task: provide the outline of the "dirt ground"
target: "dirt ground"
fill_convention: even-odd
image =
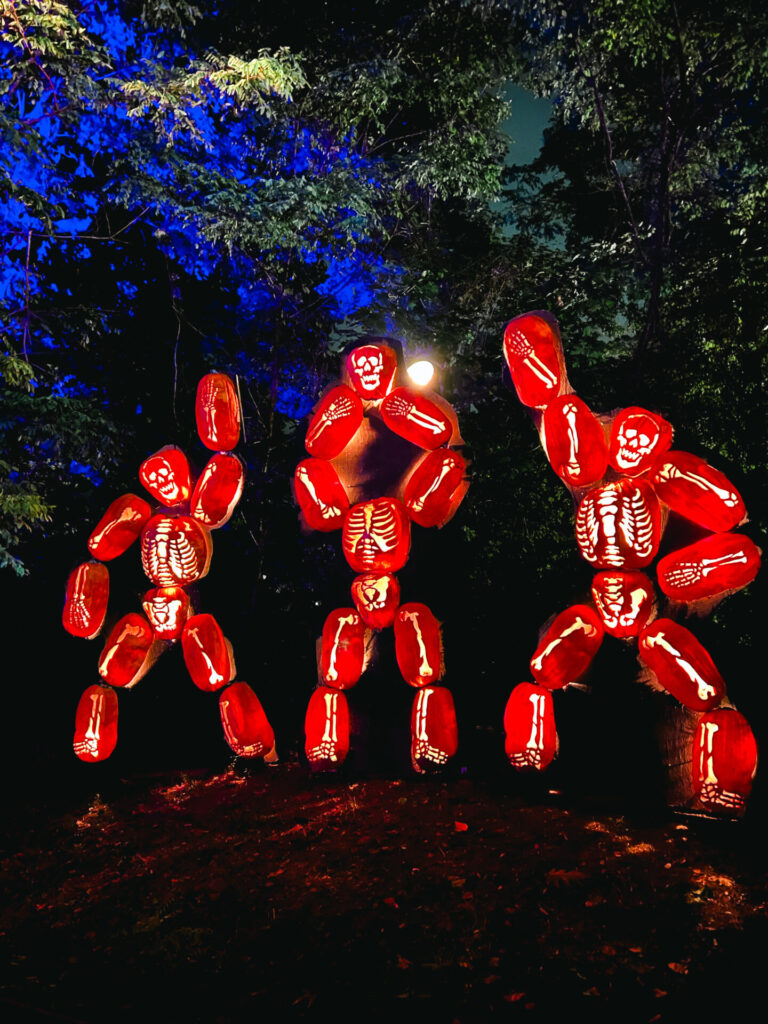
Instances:
[[[575,806],[561,794],[486,780],[316,779],[297,763],[253,772],[190,773],[120,780],[109,793],[82,799],[76,806],[28,807],[8,827],[3,863],[1,1014],[8,1021],[256,1021],[278,1013],[280,1019],[479,1021],[502,1019],[549,1020],[566,1008],[616,1020],[677,1021],[703,1008],[703,1019],[760,991],[768,930],[768,886],[759,823],[721,824],[663,814],[623,814],[599,804]]]

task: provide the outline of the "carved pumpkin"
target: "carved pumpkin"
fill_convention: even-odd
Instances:
[[[311,768],[318,770],[328,770],[340,767],[349,752],[349,713],[346,698],[342,691],[327,687],[318,687],[313,693],[308,704],[305,722],[305,752]]]
[[[592,597],[606,633],[618,638],[638,637],[654,609],[655,601],[654,589],[648,577],[640,571],[613,570],[600,572],[594,578],[592,584]]]
[[[99,673],[106,682],[113,686],[120,687],[132,686],[144,675],[150,665],[149,658],[154,639],[154,633],[148,621],[139,613],[128,613],[119,620],[110,633],[100,658],[98,666]]]
[[[453,432],[453,423],[438,405],[422,393],[405,387],[398,387],[386,397],[381,405],[381,413],[385,423],[393,432],[420,447],[430,450],[437,449],[450,440]]]
[[[453,699],[449,690],[444,687],[423,686],[418,690],[413,702],[411,721],[411,759],[414,770],[421,773],[441,769],[456,752],[458,745],[458,734]]]
[[[267,757],[274,750],[275,742],[274,733],[261,704],[251,687],[244,682],[235,682],[222,691],[219,698],[219,703],[222,725],[226,741],[235,754],[244,757]]]
[[[82,564],[72,571],[68,578],[62,620],[65,629],[70,635],[92,640],[101,631],[107,611],[109,595],[109,572],[107,567],[96,561],[91,561]]]
[[[191,516],[210,530],[218,529],[229,521],[242,495],[244,484],[244,469],[239,457],[226,453],[217,453],[209,460],[196,484],[191,498],[190,511]]]
[[[542,637],[530,662],[531,671],[537,682],[550,689],[557,689],[578,680],[585,674],[602,642],[604,634],[603,627],[595,611],[588,605],[574,605],[558,615]]]
[[[696,456],[687,452],[675,451],[662,456],[656,461],[651,477],[651,481],[659,497],[676,513],[714,532],[726,532],[741,523],[746,515],[746,508],[740,494],[723,474]]]
[[[642,631],[639,641],[639,654],[641,659],[655,674],[660,684],[680,702],[695,711],[708,711],[717,707],[725,694],[725,684],[710,655],[689,630],[668,618],[659,618]]]
[[[528,407],[543,408],[553,399],[563,393],[567,380],[562,345],[558,329],[555,324],[534,313],[528,313],[514,319],[507,324],[504,335],[504,354],[519,400]]]
[[[397,662],[404,679],[410,686],[419,687],[438,682],[443,674],[442,638],[440,624],[427,606],[421,603],[411,602],[402,605],[396,614],[394,626]]]
[[[657,554],[661,533],[661,518],[658,500],[651,486],[644,480],[620,480],[596,488],[585,495],[578,508],[576,518],[576,538],[582,556],[594,567],[604,569],[635,569],[648,565]]]
[[[73,746],[75,754],[81,761],[93,763],[107,759],[112,753],[117,743],[118,699],[114,690],[98,685],[92,685],[85,690],[80,698],[76,712],[75,729]]]
[[[142,484],[154,499],[169,508],[188,501],[191,488],[189,463],[183,451],[177,447],[169,445],[164,447],[143,461],[139,470],[139,476]]]
[[[209,692],[218,690],[233,679],[236,672],[232,647],[212,614],[201,613],[190,617],[184,625],[182,633],[182,648],[185,663],[193,682],[199,689]]]
[[[361,617],[354,608],[342,608],[332,611],[327,617],[323,628],[321,654],[321,675],[326,685],[334,688],[345,689],[356,684],[362,673],[365,661],[365,626]]]
[[[601,424],[583,401],[573,393],[554,398],[547,406],[542,417],[542,440],[543,446],[552,467],[559,477],[571,486],[582,487],[597,483],[605,474],[608,462],[608,449]]]
[[[143,569],[148,578],[159,587],[186,586],[204,577],[209,570],[212,548],[210,532],[190,516],[173,517],[159,513],[151,518],[142,531],[141,552]]]
[[[660,559],[657,568],[659,587],[669,597],[680,602],[689,602],[742,588],[752,581],[760,568],[761,558],[760,550],[748,537],[738,534],[725,533],[712,535],[686,547],[679,549]]]
[[[410,548],[410,521],[404,504],[396,499],[384,497],[355,505],[350,509],[345,520],[342,537],[342,550],[350,566],[356,573],[379,572],[395,572],[402,568],[407,560]]]
[[[367,573],[356,577],[351,586],[351,593],[354,604],[364,624],[371,629],[381,629],[393,625],[400,600],[400,586],[396,576],[388,573]]]
[[[529,682],[524,682],[517,685],[511,692],[504,714],[504,725],[506,738],[505,751],[511,765],[519,770],[544,771],[552,761],[558,752],[558,738],[556,730],[552,692],[543,687]]]
[[[301,461],[296,468],[294,478],[294,488],[306,525],[311,529],[327,532],[342,528],[349,505],[349,499],[335,469],[332,464],[322,459],[311,458]]]
[[[638,476],[648,471],[657,458],[671,447],[673,432],[672,425],[658,414],[639,407],[628,407],[617,414],[613,419],[609,447],[609,464],[619,473],[633,477]]]
[[[129,493],[112,502],[91,534],[88,541],[88,548],[92,556],[103,561],[109,561],[123,554],[138,537],[151,515],[151,507],[144,499]]]
[[[692,775],[694,791],[702,805],[710,812],[735,817],[743,815],[757,766],[757,746],[751,729],[746,719],[737,710],[722,708],[704,714],[699,722],[693,745]]]
[[[191,601],[185,591],[180,587],[162,587],[147,591],[142,602],[142,606],[157,638],[169,641],[177,641],[181,636],[184,625],[192,613]]]
[[[354,349],[347,357],[345,369],[352,386],[360,397],[367,401],[378,401],[387,396],[392,389],[397,371],[397,354],[391,346],[382,343],[361,345]]]
[[[239,441],[241,416],[239,403],[234,384],[227,375],[219,373],[209,373],[201,378],[197,390],[195,410],[197,428],[201,441],[208,449],[216,451],[229,451],[235,447]]]
[[[338,385],[330,390],[318,404],[310,422],[305,440],[305,446],[308,453],[316,458],[326,460],[334,458],[342,452],[357,431],[363,419],[363,408],[362,401],[352,389],[345,385]]]
[[[462,487],[466,471],[466,461],[457,453],[443,448],[429,453],[418,465],[409,478],[404,491],[404,501],[412,520],[423,527],[441,526],[450,518],[463,495]]]

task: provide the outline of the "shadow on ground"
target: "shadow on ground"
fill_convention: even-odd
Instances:
[[[283,1019],[478,1021],[501,1019],[546,1020],[565,1008],[625,1020],[678,1020],[703,1007],[709,1018],[717,1006],[759,992],[768,933],[766,878],[757,822],[728,825],[640,812],[624,817],[600,805],[576,805],[545,789],[531,795],[491,781],[370,778],[355,782],[311,777],[296,763],[269,771],[177,774],[116,781],[108,793],[81,799],[76,807],[30,808],[21,814],[3,852],[2,979],[0,1006],[6,1021],[252,1021],[276,1013]]]

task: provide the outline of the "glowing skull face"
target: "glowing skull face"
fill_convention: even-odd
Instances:
[[[150,494],[168,508],[189,500],[190,480],[189,467],[186,457],[180,449],[169,446],[146,458],[140,468],[140,479]]]
[[[350,353],[347,360],[347,371],[353,387],[362,398],[369,400],[376,400],[386,397],[392,388],[397,367],[397,357],[395,352],[390,346],[382,344],[362,345]]]
[[[617,416],[613,424],[611,442],[611,464],[620,472],[633,476],[639,475],[649,469],[653,460],[669,448],[672,436],[671,426],[664,420],[640,408],[632,408],[625,410]]]

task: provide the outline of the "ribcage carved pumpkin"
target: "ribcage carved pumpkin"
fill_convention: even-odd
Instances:
[[[648,565],[656,554],[659,545],[661,520],[658,501],[650,485],[643,481],[622,480],[593,489],[584,496],[576,514],[576,538],[582,556],[595,567],[605,569],[618,568],[635,569]]]
[[[406,563],[410,547],[410,522],[404,505],[396,499],[384,497],[355,505],[349,511],[343,528],[342,549],[349,564],[357,573],[376,572],[396,572]]]
[[[172,517],[160,514],[153,517],[143,529],[141,541],[141,554],[144,571],[150,580],[158,586],[186,586],[204,577],[209,569],[212,548],[210,534],[204,527],[191,517],[185,516]]]

